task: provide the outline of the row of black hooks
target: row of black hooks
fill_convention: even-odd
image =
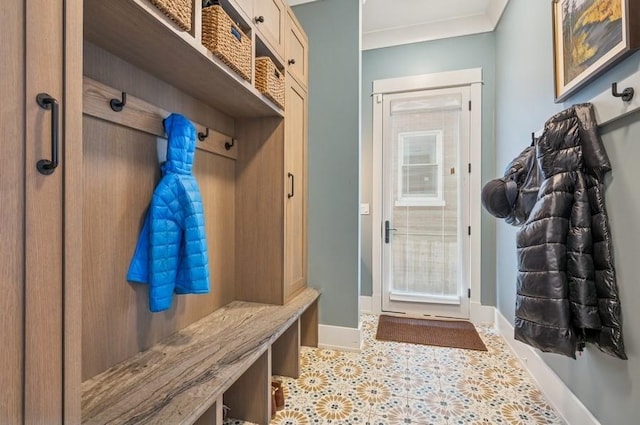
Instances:
[[[112,110],[116,112],[121,112],[126,105],[127,99],[127,92],[121,92],[121,99],[113,98],[110,100],[109,104]],[[207,139],[209,135],[209,129],[210,128],[206,127],[206,132],[198,132],[197,136],[199,141],[203,141]],[[226,150],[230,150],[235,144],[235,139],[231,138],[231,142],[225,142],[224,146]]]

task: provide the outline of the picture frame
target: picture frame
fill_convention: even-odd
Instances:
[[[633,0],[552,0],[553,44],[555,96],[555,103],[564,101],[634,51],[640,46],[640,2]]]

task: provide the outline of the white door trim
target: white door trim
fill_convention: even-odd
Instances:
[[[481,126],[482,112],[482,67],[464,70],[397,78],[377,80],[373,81],[373,124],[381,122],[383,114],[382,101],[382,93],[396,93],[412,90],[425,90],[466,85],[470,87],[470,99],[472,107],[470,117],[470,161],[471,165],[470,182],[470,197],[469,201],[471,234],[469,242],[471,258],[469,282],[471,293],[471,304],[480,304],[481,282],[481,263],[480,259],[481,245],[481,158],[482,130]],[[382,217],[382,199],[383,184],[382,161],[382,143],[383,133],[373,128],[373,156],[372,235],[372,312],[378,314],[382,312],[382,234],[383,230]]]

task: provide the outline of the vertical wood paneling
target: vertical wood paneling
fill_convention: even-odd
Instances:
[[[62,225],[63,173],[62,167],[49,176],[41,175],[36,168],[37,161],[44,158],[51,159],[51,137],[50,124],[52,113],[39,107],[35,100],[37,93],[45,92],[57,99],[60,105],[60,115],[65,114],[63,83],[63,0],[44,2],[27,0],[25,4],[26,16],[26,83],[25,94],[26,126],[25,197],[26,205],[25,222],[26,234],[25,245],[25,420],[26,424],[44,423],[53,425],[62,423],[63,377],[62,289],[63,283],[62,271],[63,249]]]
[[[288,106],[285,127],[285,192],[289,194],[285,198],[285,222],[284,293],[285,303],[306,286],[306,221],[307,177],[306,173],[307,127],[306,123],[307,95],[305,91],[289,77],[287,81],[286,102]]]
[[[230,416],[236,419],[240,419],[258,424],[268,424],[271,398],[270,393],[270,383],[271,369],[270,365],[271,357],[271,351],[269,348],[235,382],[224,395],[224,404],[230,408]]]
[[[283,304],[284,199],[285,193],[283,183],[286,175],[284,171],[284,125],[281,119],[240,120],[238,124],[238,157],[236,175],[236,221],[236,261],[236,299],[247,301],[278,304]]]
[[[152,314],[148,308],[148,289],[147,285],[127,283],[126,275],[146,210],[160,176],[156,153],[155,138],[144,133],[84,116],[84,131],[83,309],[82,332],[83,347],[82,379],[86,380],[113,365],[151,346],[164,337],[211,313],[234,299],[234,268],[235,264],[234,223],[234,184],[235,166],[232,160],[203,152],[197,151],[194,173],[199,183],[204,205],[211,281],[211,294],[174,296],[172,308],[165,312]]]
[[[0,299],[0,341],[2,341],[2,367],[0,367],[0,423],[13,424],[22,423],[23,366],[22,357],[23,340],[24,264],[23,260],[24,244],[24,202],[24,68],[24,46],[23,39],[25,19],[22,2],[11,2],[3,7],[0,19],[4,42],[0,43],[0,96],[3,100],[3,105],[0,109],[0,127],[2,131],[1,144],[4,156],[11,159],[0,166],[0,191],[2,198],[0,205],[0,221],[2,228],[2,238],[0,238],[0,288],[2,292]]]
[[[65,58],[64,91],[65,102],[63,162],[64,178],[64,291],[63,295],[64,369],[64,391],[63,408],[64,424],[74,425],[81,423],[81,347],[82,295],[82,143],[82,86],[83,0],[65,0]]]

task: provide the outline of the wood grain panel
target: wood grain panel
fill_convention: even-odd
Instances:
[[[81,422],[81,367],[82,349],[81,345],[82,317],[82,181],[83,174],[82,159],[83,152],[82,135],[82,48],[83,41],[82,26],[82,0],[65,0],[65,47],[64,96],[65,100],[63,169],[65,182],[64,191],[64,289],[63,297],[64,357],[64,377],[63,419],[65,424],[73,425]]]
[[[119,112],[114,111],[110,106],[110,101],[115,98],[119,100],[122,96],[122,92],[89,78],[85,77],[83,84],[83,110],[85,114],[157,136],[166,138],[162,121],[171,114],[167,111],[128,94],[125,107]],[[191,120],[196,130],[196,134],[207,134],[206,138],[202,141],[198,139],[196,147],[201,150],[234,159],[237,155],[237,145],[232,140],[232,136],[225,135]],[[224,144],[232,145],[228,150]]]
[[[294,14],[288,11],[286,24],[287,32],[285,40],[286,52],[285,62],[287,63],[287,72],[300,83],[303,87],[307,88],[308,76],[308,40],[306,35],[299,24]],[[289,63],[290,60],[294,60],[294,63]]]
[[[307,148],[307,121],[306,113],[307,107],[306,92],[290,78],[287,78],[286,101],[288,106],[285,127],[285,168],[287,179],[285,184],[287,195],[285,199],[285,241],[284,274],[284,296],[285,302],[305,287],[307,269],[306,260],[307,242],[306,244],[307,202],[307,168],[306,164]]]
[[[159,177],[159,169],[156,157],[155,137],[136,131],[84,116],[84,138],[83,301],[82,344],[83,348],[82,379],[85,380],[153,345],[162,338],[192,323],[233,300],[235,255],[234,234],[234,161],[225,158],[197,151],[194,173],[199,183],[204,205],[212,292],[206,295],[175,296],[172,308],[165,312],[151,314],[148,308],[148,288],[144,285],[127,283],[126,274],[146,210]]]
[[[272,346],[272,375],[286,376],[294,378],[298,378],[299,374],[299,356],[300,338],[299,319],[285,332],[281,336]]]
[[[283,180],[285,175],[284,166],[283,121],[279,119],[259,119],[255,120],[239,120],[238,125],[238,138],[239,142],[238,159],[236,165],[236,245],[237,249],[236,256],[236,298],[240,300],[278,304],[283,304],[284,195]]]
[[[82,411],[84,425],[136,423],[177,425],[193,423],[259,358],[266,353],[270,345],[278,339],[318,297],[318,291],[307,289],[285,306],[247,303],[236,301],[216,311],[209,316],[166,338],[147,351],[140,353],[83,383]],[[269,389],[264,385],[265,394]]]
[[[25,138],[24,129],[24,46],[23,37],[25,20],[23,2],[11,2],[3,7],[3,12],[0,16],[0,24],[3,34],[3,41],[0,45],[0,76],[0,96],[4,101],[0,113],[0,124],[3,140],[2,145],[4,153],[12,161],[6,161],[0,169],[0,192],[3,198],[0,204],[0,223],[2,223],[2,237],[0,241],[0,280],[3,294],[0,298],[0,341],[3,341],[2,354],[3,365],[0,369],[0,386],[2,393],[0,400],[0,423],[13,424],[22,423],[23,365],[23,317],[24,259],[22,254],[24,250],[24,167],[25,161],[24,142]]]
[[[270,350],[267,349],[236,381],[224,394],[224,404],[230,408],[229,413],[230,417],[258,424],[268,424],[270,421],[270,404],[271,400],[270,391],[270,378],[271,374],[270,361]]]
[[[311,347],[318,347],[318,302],[317,300],[300,316],[300,337],[301,345]]]
[[[63,242],[62,227],[63,171],[60,166],[52,175],[39,174],[35,164],[41,159],[51,159],[51,126],[52,112],[41,108],[35,100],[38,93],[45,92],[58,100],[61,116],[65,113],[65,102],[63,90],[63,37],[64,25],[62,0],[43,2],[27,0],[24,5],[26,13],[26,68],[25,104],[26,117],[25,196],[25,321],[25,355],[24,360],[25,374],[24,424],[61,424],[63,415],[63,321],[62,317],[63,295]]]

